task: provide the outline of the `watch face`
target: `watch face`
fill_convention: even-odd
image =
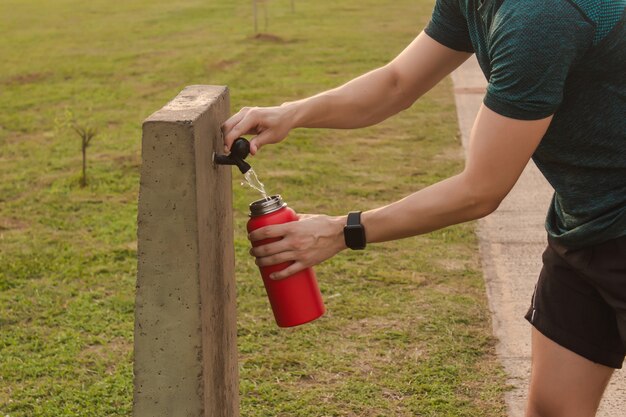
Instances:
[[[353,249],[362,249],[366,246],[365,237],[365,233],[364,228],[360,225],[348,225],[344,227],[344,233],[346,244],[349,247]]]

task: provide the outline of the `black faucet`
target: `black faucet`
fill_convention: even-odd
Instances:
[[[231,151],[229,155],[222,155],[214,154],[213,158],[214,164],[225,165],[235,165],[238,167],[242,174],[244,174],[251,169],[251,166],[243,160],[250,154],[250,143],[245,139],[240,137],[234,141],[231,147]]]

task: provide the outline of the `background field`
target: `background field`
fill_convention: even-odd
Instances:
[[[141,122],[189,84],[228,84],[234,111],[245,105],[273,105],[333,87],[390,60],[422,29],[432,8],[432,0],[298,1],[292,14],[289,1],[275,0],[269,4],[269,27],[259,26],[266,35],[254,36],[251,1],[181,0],[129,0],[124,2],[63,0],[3,0],[0,4],[0,262],[0,416],[127,416],[131,413],[133,310],[136,263],[136,212]],[[276,328],[245,236],[247,204],[258,196],[240,185],[241,178],[234,174],[241,416],[503,416],[504,377],[496,362],[472,224],[453,227],[429,235],[371,247],[363,253],[344,253],[316,268],[328,310],[326,317],[300,328],[285,330]],[[462,153],[458,140],[450,82],[445,81],[409,110],[376,127],[354,131],[296,130],[286,143],[265,149],[251,162],[270,192],[279,193],[299,212],[336,214],[379,206],[462,170]],[[100,131],[89,149],[89,187],[79,188],[80,154],[79,137],[67,126],[71,116]]]

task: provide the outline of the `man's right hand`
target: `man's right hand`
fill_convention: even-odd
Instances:
[[[237,113],[224,122],[221,128],[224,136],[225,151],[229,153],[232,143],[239,137],[245,135],[256,135],[250,141],[250,152],[253,156],[263,145],[277,143],[283,140],[288,134],[293,127],[293,107],[286,104],[282,106],[268,107],[244,107]]]

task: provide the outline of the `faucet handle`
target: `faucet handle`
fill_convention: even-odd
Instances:
[[[239,137],[233,143],[231,147],[231,156],[237,157],[241,159],[245,159],[249,155],[250,151],[250,143],[245,138]]]

